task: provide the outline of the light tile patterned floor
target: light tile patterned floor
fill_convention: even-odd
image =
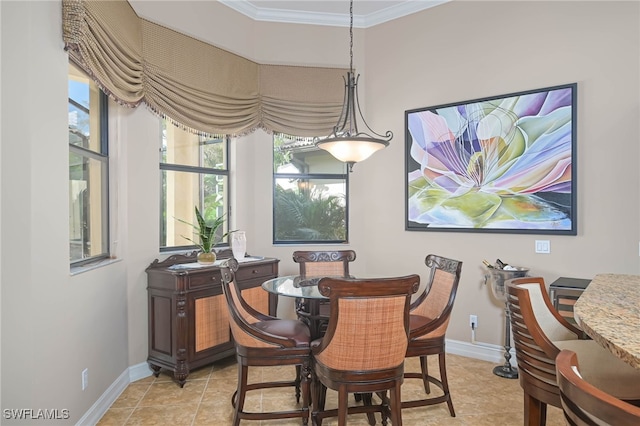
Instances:
[[[158,378],[150,377],[131,383],[99,422],[99,426],[148,425],[180,425],[191,426],[202,425],[223,426],[230,425],[233,416],[230,400],[236,385],[236,362],[232,357],[192,372],[182,389],[173,381],[170,372],[163,370]],[[463,425],[468,426],[521,426],[523,422],[523,395],[518,380],[504,379],[493,375],[492,370],[495,365],[491,363],[454,355],[447,355],[447,368],[456,417],[450,417],[446,404],[403,410],[403,425],[409,426]],[[255,391],[247,399],[247,408],[268,410],[272,407],[296,406],[292,387],[274,390]],[[254,370],[250,376],[256,378],[276,375],[281,379],[295,375],[292,367],[268,367]],[[425,395],[418,380],[405,380],[402,390],[404,400],[411,399],[413,395]],[[265,421],[242,421],[240,425],[267,426],[301,425],[299,418],[288,421],[279,420]],[[560,426],[565,424],[560,410],[554,407],[548,407],[547,426]],[[367,426],[366,415],[349,415],[348,425]],[[329,390],[327,396],[327,408],[335,407],[335,392]],[[416,360],[407,360],[405,370],[417,371],[418,364]],[[429,371],[437,372],[437,357],[429,357]],[[322,423],[326,426],[337,426],[335,419],[328,419]],[[432,394],[437,395],[440,389],[434,388]]]

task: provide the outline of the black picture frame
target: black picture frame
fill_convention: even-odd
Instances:
[[[576,211],[577,207],[576,135],[577,121],[577,83],[550,87],[405,111],[405,229],[409,231],[442,231],[535,234],[577,235]]]

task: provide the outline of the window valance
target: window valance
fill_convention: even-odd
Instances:
[[[152,110],[190,130],[206,133],[242,135],[261,127],[267,131],[302,136],[320,136],[329,134],[339,117],[343,102],[345,69],[260,64],[139,17],[126,0],[110,1],[63,0],[63,35],[65,46],[73,60],[90,74],[105,92],[119,103],[131,107],[144,103]]]

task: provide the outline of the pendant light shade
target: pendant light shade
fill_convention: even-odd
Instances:
[[[387,131],[384,135],[374,132],[366,122],[359,105],[357,85],[359,77],[355,77],[353,70],[353,0],[350,0],[350,69],[345,79],[345,91],[344,102],[339,120],[330,135],[316,141],[316,146],[327,151],[339,160],[348,164],[350,172],[355,163],[365,160],[375,152],[389,145],[394,133]],[[359,130],[358,119],[362,121],[363,126],[369,133]]]

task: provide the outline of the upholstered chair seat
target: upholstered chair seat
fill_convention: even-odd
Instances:
[[[310,332],[308,327],[304,324],[297,320],[276,319],[258,322],[253,324],[255,328],[265,333],[293,340],[297,346],[302,347],[309,346],[310,342]]]
[[[563,341],[554,341],[553,344],[560,350],[569,350],[576,353],[579,358],[581,374],[585,381],[607,393],[619,399],[632,401],[640,400],[640,370],[636,369],[615,356],[609,351],[593,340],[567,340]]]
[[[601,426],[605,425],[618,426],[635,426],[640,425],[640,407],[629,404],[607,393],[595,383],[586,378],[584,364],[577,354],[571,350],[563,349],[556,358],[556,370],[562,408],[565,416],[566,424],[574,426]],[[598,360],[606,362],[603,358]]]

